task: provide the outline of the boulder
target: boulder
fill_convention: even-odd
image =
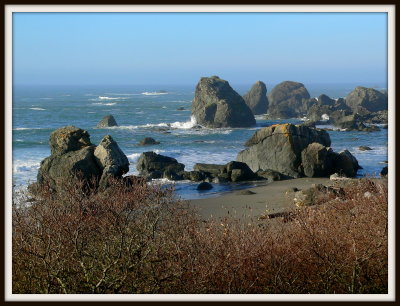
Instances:
[[[223,80],[216,76],[208,77],[202,77],[196,87],[194,99],[192,105],[192,114],[198,124],[212,128],[237,127],[247,127],[254,126],[256,123],[254,116],[252,112],[243,99],[237,92],[233,90],[227,81]]]
[[[105,135],[97,147],[95,148],[94,153],[95,158],[98,165],[102,170],[102,175],[99,182],[100,187],[105,187],[109,184],[107,182],[109,177],[116,177],[120,178],[124,174],[129,171],[129,162],[126,156],[119,147],[117,143],[113,139],[110,135]]]
[[[228,174],[228,176],[232,182],[244,181],[253,180],[257,178],[257,176],[249,167],[246,163],[236,161],[232,161],[226,164],[226,170]]]
[[[90,137],[88,132],[74,126],[65,126],[67,127],[60,128],[51,133],[49,142],[51,150],[51,155],[56,155],[63,154],[67,152],[79,150],[85,147],[93,145],[90,141]]]
[[[367,146],[360,146],[357,148],[361,151],[364,151],[371,150],[373,149]]]
[[[209,190],[213,188],[212,184],[211,184],[207,182],[201,182],[197,187],[196,189],[199,190]]]
[[[358,169],[362,169],[359,165],[357,160],[348,150],[344,150],[339,153],[334,153],[333,160],[333,165],[334,173],[337,173],[342,176],[350,177],[354,177],[357,173]]]
[[[190,172],[185,172],[184,177],[189,180],[194,181],[201,181],[205,179],[206,177],[204,173],[200,171],[188,171]]]
[[[156,141],[154,138],[150,137],[146,137],[140,141],[139,144],[140,145],[153,145],[160,144],[160,142]]]
[[[256,131],[255,133],[245,144],[248,148],[240,152],[237,157],[237,160],[246,163],[254,173],[261,169],[262,170],[271,169],[292,177],[298,177],[303,174],[300,168],[301,162],[301,152],[311,143],[316,142],[328,147],[331,143],[329,135],[326,131],[312,128],[306,126],[289,124],[277,124]]]
[[[385,110],[387,110],[388,106],[388,97],[383,93],[379,91],[372,88],[368,88],[360,86],[358,86],[351,92],[347,95],[346,100],[346,104],[356,113],[365,114],[371,112],[375,112]]]
[[[263,114],[267,113],[268,106],[267,89],[265,83],[261,82],[262,81],[257,81],[251,88],[243,97],[244,100],[248,107],[250,108],[254,115]]]
[[[210,164],[200,163],[196,163],[193,168],[195,171],[199,171],[211,177],[215,177],[219,175],[227,172],[226,169],[226,165]]]
[[[333,173],[334,173],[333,164],[333,152],[331,148],[326,147],[319,143],[311,143],[301,152],[301,156],[303,171],[304,175],[308,177],[326,177]]]
[[[367,132],[380,131],[379,127],[373,125],[369,126],[366,126],[362,121],[363,116],[358,115],[357,113],[352,115],[346,116],[335,121],[335,125],[338,127],[347,131],[363,131]]]
[[[278,181],[290,178],[290,177],[283,174],[277,171],[271,170],[272,169],[268,169],[264,170],[258,170],[256,173],[257,176],[262,179],[266,179],[269,181]]]
[[[118,126],[118,125],[115,119],[112,115],[108,115],[108,116],[103,117],[103,119],[98,123],[96,127],[98,128],[111,127]]]
[[[140,175],[144,176],[148,176],[152,178],[160,178],[164,176],[165,171],[169,171],[165,174],[171,176],[171,172],[174,172],[175,174],[179,174],[183,172],[185,165],[178,163],[176,159],[166,156],[160,155],[151,151],[149,152],[145,152],[141,154],[137,162],[136,166],[138,171]]]
[[[305,113],[308,106],[304,106],[304,101],[310,99],[309,93],[302,83],[295,82],[289,81],[284,81],[274,87],[268,96],[269,103],[268,112],[269,118],[286,118],[297,117]]]
[[[335,100],[331,98],[324,94],[323,94],[318,97],[318,103],[319,105],[334,106],[335,104]]]
[[[388,167],[386,166],[384,167],[383,168],[380,173],[380,176],[385,177],[388,175]]]

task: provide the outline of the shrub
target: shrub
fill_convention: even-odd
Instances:
[[[175,197],[173,190],[139,183],[129,186],[118,180],[110,181],[110,188],[101,192],[92,189],[82,188],[82,182],[76,179],[63,183],[62,193],[52,194],[46,187],[42,187],[36,200],[28,204],[13,207],[13,293],[387,293],[387,188],[382,184],[366,179],[360,180],[344,188],[339,197],[327,193],[315,206],[302,208],[288,222],[272,219],[245,224],[240,220],[230,219],[201,221],[187,203]]]

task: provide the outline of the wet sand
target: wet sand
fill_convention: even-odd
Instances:
[[[235,191],[212,198],[190,200],[190,205],[195,208],[204,219],[213,218],[223,218],[229,216],[236,218],[243,219],[249,218],[255,220],[262,216],[267,214],[283,212],[292,210],[296,208],[293,201],[294,195],[293,187],[300,190],[310,188],[312,184],[322,184],[328,186],[336,184],[328,178],[299,178],[297,179],[285,180],[272,182],[268,185],[245,189],[255,193],[253,194],[241,194],[244,190]]]

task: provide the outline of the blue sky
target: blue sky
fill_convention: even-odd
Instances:
[[[387,74],[387,15],[383,13],[13,13],[13,84],[48,84],[52,85],[99,84],[119,85],[138,84],[196,84],[201,76],[217,75],[234,83],[249,84],[259,79],[269,83],[291,80],[307,83],[385,83]]]

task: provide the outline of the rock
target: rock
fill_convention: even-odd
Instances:
[[[99,185],[104,188],[108,186],[107,182],[109,177],[115,177],[120,178],[124,174],[129,171],[129,162],[126,156],[119,147],[117,143],[113,139],[110,135],[105,135],[101,141],[94,151],[94,156],[97,163],[100,169],[102,169],[102,174]]]
[[[388,122],[388,110],[381,110],[383,111],[373,112],[362,116],[362,118],[363,122],[367,123],[378,124],[387,124]]]
[[[217,184],[229,182],[231,178],[230,177],[227,173],[222,173],[224,174],[221,174],[213,178],[212,181],[213,183],[217,183]]]
[[[213,188],[213,187],[210,183],[206,182],[201,182],[197,187],[196,189],[199,190],[209,190]]]
[[[373,125],[371,126],[367,126],[362,122],[362,118],[361,116],[357,114],[353,114],[353,115],[346,116],[340,119],[335,121],[335,125],[347,131],[362,131],[369,132],[380,131],[379,127]]]
[[[253,114],[241,96],[235,91],[231,87],[227,81],[223,80],[216,76],[208,78],[206,77],[201,78],[196,88],[195,95],[192,105],[192,113],[198,124],[212,128],[235,127],[247,127],[254,126],[256,122]]]
[[[270,118],[280,118],[282,119],[294,117],[298,117],[306,113],[308,105],[304,105],[305,100],[311,99],[307,90],[302,83],[294,82],[290,81],[286,81],[281,83],[274,87],[268,96],[269,104],[268,113]]]
[[[387,96],[383,93],[372,88],[368,88],[360,86],[358,86],[351,92],[347,95],[346,99],[346,103],[355,113],[357,112],[361,114],[371,112],[375,112],[385,110],[387,110],[388,106],[388,100]]]
[[[244,100],[248,107],[250,108],[254,115],[263,114],[267,113],[268,106],[267,89],[265,83],[261,82],[262,81],[257,81],[251,88],[243,97]]]
[[[60,128],[51,133],[49,142],[51,150],[51,154],[54,155],[63,154],[67,152],[79,150],[85,147],[92,145],[90,141],[90,137],[88,132],[79,128],[72,126],[65,126],[67,127]]]
[[[302,175],[302,171],[298,168],[301,164],[301,152],[311,143],[316,142],[328,147],[331,143],[329,135],[326,131],[315,129],[300,125],[298,126],[291,124],[278,124],[258,130],[245,144],[248,148],[238,153],[237,160],[246,163],[254,173],[261,169],[262,170],[271,169],[292,177],[298,177]]]
[[[332,149],[324,146],[319,143],[311,143],[301,152],[301,156],[303,171],[304,175],[308,177],[326,177],[334,172],[333,166],[333,162]]]
[[[361,169],[356,158],[347,150],[345,150],[337,154],[336,152],[334,156],[333,157],[333,164],[334,172],[349,177],[354,177],[357,173],[358,169]]]
[[[357,148],[361,151],[371,150],[373,149],[367,146],[360,146]]]
[[[256,174],[259,178],[266,179],[269,181],[278,181],[291,178],[277,171],[271,170],[272,169],[267,169],[265,170],[258,170],[256,173]]]
[[[194,181],[200,181],[204,180],[206,176],[205,175],[203,172],[199,171],[189,171],[191,172],[187,172],[187,176],[185,177],[189,180]]]
[[[380,176],[385,177],[388,175],[388,167],[386,166],[384,167],[383,168],[380,173]]]
[[[41,162],[37,177],[37,181],[39,185],[48,183],[53,190],[57,191],[62,182],[71,178],[76,175],[78,175],[87,183],[91,183],[93,179],[96,181],[94,187],[96,187],[97,182],[102,174],[102,170],[97,163],[94,156],[94,146],[86,146],[81,149],[67,152],[63,154],[53,154],[45,159]]]
[[[238,190],[240,191],[236,191],[235,194],[240,195],[251,195],[256,194],[256,193],[250,190]]]
[[[307,206],[311,206],[316,204],[322,199],[327,195],[325,194],[333,194],[337,196],[339,196],[343,195],[343,190],[340,188],[335,188],[327,186],[325,186],[321,184],[313,184],[310,188],[303,190],[295,192],[294,198],[294,202],[297,207]]]
[[[244,181],[253,180],[257,178],[257,176],[249,167],[246,163],[234,161],[232,161],[226,164],[226,170],[232,182]]]
[[[386,124],[381,128],[386,129],[388,129],[388,125]]]
[[[151,151],[149,152],[145,152],[141,154],[137,162],[137,169],[140,175],[146,176],[150,176],[152,178],[158,178],[162,177],[167,170],[166,176],[172,177],[171,173],[173,172],[178,175],[183,171],[185,166],[182,164],[177,162],[177,160],[173,158],[157,154]]]
[[[180,107],[176,109],[179,111],[185,110],[185,108],[184,107]]]
[[[195,171],[199,171],[204,173],[209,176],[214,177],[215,177],[221,174],[226,173],[226,165],[210,164],[200,163],[196,163],[193,168]]]
[[[159,144],[161,143],[157,141],[153,138],[149,137],[146,137],[140,141],[139,144],[140,145],[154,145]]]
[[[323,94],[318,97],[318,104],[321,105],[334,106],[336,101],[327,96],[328,95]]]
[[[115,119],[112,115],[108,115],[108,116],[103,117],[103,119],[98,123],[96,127],[98,128],[111,127],[118,126],[118,125]]]

